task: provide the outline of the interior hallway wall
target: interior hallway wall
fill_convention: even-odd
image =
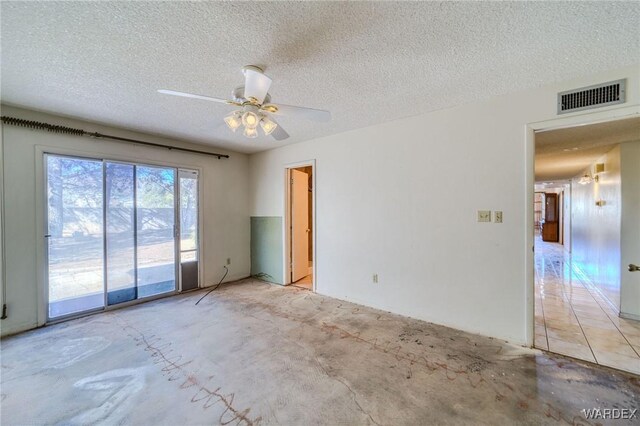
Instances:
[[[215,157],[124,143],[31,130],[15,126],[3,125],[4,161],[3,172],[6,179],[4,187],[5,253],[6,260],[5,269],[8,311],[8,317],[0,323],[2,336],[42,325],[45,319],[43,292],[37,285],[43,278],[46,265],[38,263],[38,251],[44,249],[44,237],[36,231],[44,225],[38,223],[36,188],[43,183],[36,180],[36,163],[44,161],[36,156],[36,146],[44,146],[50,149],[62,149],[97,157],[125,158],[143,163],[148,162],[166,163],[201,169],[202,193],[202,209],[201,226],[203,233],[200,257],[203,267],[202,286],[214,285],[222,277],[227,257],[232,259],[226,282],[249,276],[250,270],[250,243],[248,155],[229,152],[231,158],[219,160]],[[201,146],[50,115],[2,105],[2,115],[47,122],[113,135],[204,150],[209,148]],[[220,152],[211,146],[210,151]]]
[[[531,167],[527,162],[526,124],[557,118],[557,92],[628,77],[627,106],[639,104],[639,65],[549,86],[367,127],[250,155],[251,216],[284,216],[284,168],[286,164],[316,159],[316,291],[322,294],[469,331],[523,343],[527,342],[528,312],[533,300],[525,284],[530,279],[526,261],[532,247],[526,247],[529,210],[534,208],[527,197],[526,171]],[[503,210],[504,223],[477,223],[477,210]],[[372,283],[372,274],[379,274],[379,283]],[[599,114],[613,108],[598,108]],[[285,128],[288,121],[284,117],[280,121]]]
[[[571,207],[572,200],[571,195],[571,184],[564,185],[563,194],[563,204],[562,208],[563,228],[563,242],[564,250],[571,253]]]
[[[574,265],[578,267],[598,290],[619,310],[620,306],[620,235],[621,199],[620,147],[616,146],[577,176],[572,179],[572,229],[573,247],[572,258]],[[599,175],[599,181],[583,185],[578,183],[579,179],[586,173],[591,175],[596,163],[605,163],[605,172]],[[603,201],[605,205],[599,206],[595,205],[597,201]]]

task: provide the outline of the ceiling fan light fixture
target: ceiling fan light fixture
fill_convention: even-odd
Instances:
[[[260,126],[261,126],[265,134],[265,135],[269,135],[276,129],[278,125],[273,121],[268,118],[268,117],[264,116],[260,122]]]
[[[245,129],[243,133],[245,137],[250,138],[255,138],[259,135],[258,134],[257,128],[253,127],[255,128],[246,127],[245,125]]]
[[[255,113],[251,111],[246,111],[242,116],[242,124],[247,128],[252,129],[256,129],[258,125],[260,120],[256,113]]]
[[[224,120],[230,130],[234,132],[242,125],[241,112],[242,111],[235,111],[225,117]]]

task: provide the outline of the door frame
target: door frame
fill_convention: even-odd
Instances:
[[[310,166],[312,169],[312,204],[311,208],[312,212],[312,286],[313,292],[316,292],[317,284],[317,256],[316,243],[317,239],[316,216],[316,194],[317,190],[316,185],[316,159],[284,164],[284,204],[283,239],[283,285],[288,285],[292,283],[291,278],[291,200],[290,182],[291,176],[290,170],[302,167],[306,167]]]
[[[198,267],[197,287],[188,291],[192,291],[201,288],[201,282],[203,274],[203,266],[201,248],[202,234],[201,219],[202,221],[201,210],[201,201],[202,194],[201,189],[202,181],[200,169],[193,167],[177,167],[176,171],[177,193],[176,222],[178,226],[178,240],[180,240],[180,244],[178,246],[178,262],[177,262],[179,286],[178,292],[182,292],[182,278],[181,257],[182,251],[181,242],[182,230],[180,225],[181,199],[180,174],[181,171],[188,172],[195,172],[197,183],[197,218],[196,222],[197,232],[197,242],[196,247]]]
[[[535,133],[540,132],[620,120],[640,116],[640,104],[585,113],[578,113],[574,115],[527,123],[524,127],[525,139],[525,204],[524,208],[525,214],[525,278],[525,321],[526,327],[525,331],[526,343],[527,347],[533,347],[535,331],[535,285],[534,252],[535,236],[534,223],[535,161]]]
[[[202,222],[203,190],[202,167],[167,161],[148,160],[144,158],[93,151],[88,151],[42,145],[35,145],[35,172],[36,238],[40,240],[36,245],[37,285],[37,326],[52,324],[99,313],[122,308],[141,303],[175,295],[180,293],[182,286],[179,270],[180,258],[179,187],[178,169],[194,170],[198,172],[198,253],[202,254]],[[47,242],[45,236],[48,224],[47,210],[48,202],[46,195],[47,182],[46,167],[46,154],[107,162],[121,162],[144,166],[174,168],[176,172],[174,207],[176,211],[175,216],[176,231],[177,235],[175,248],[176,264],[176,290],[158,295],[110,306],[105,304],[104,308],[63,316],[50,320],[48,316],[48,253]],[[199,261],[198,272],[199,287],[203,276],[203,264]]]

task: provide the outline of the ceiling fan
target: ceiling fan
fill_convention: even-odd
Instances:
[[[268,92],[272,82],[271,78],[267,76],[261,68],[253,65],[248,65],[242,68],[245,79],[245,84],[236,88],[232,91],[232,100],[164,89],[158,89],[159,93],[209,101],[231,105],[240,108],[225,116],[224,121],[233,132],[244,126],[243,135],[249,138],[254,138],[258,136],[258,125],[262,128],[265,135],[270,135],[277,140],[284,140],[290,135],[277,123],[273,116],[285,116],[298,117],[320,122],[328,122],[331,118],[330,111],[288,105],[271,103],[271,97]]]

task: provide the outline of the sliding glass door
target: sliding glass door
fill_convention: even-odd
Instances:
[[[177,287],[178,222],[176,169],[127,163],[46,155],[48,250],[48,271],[49,319],[55,319],[176,291]]]
[[[66,157],[46,156],[47,180],[46,188],[48,228],[45,236],[48,250],[48,318],[55,318],[103,308],[104,304],[104,248],[103,161]]]
[[[175,206],[176,198],[176,173],[175,169],[141,166],[137,166],[136,183],[137,198],[136,202],[137,216],[136,224],[137,240],[138,297],[146,297],[176,290],[176,210]]]
[[[108,162],[105,165],[106,233],[106,252],[107,304],[112,305],[137,299],[136,236],[135,180],[136,165]]]

